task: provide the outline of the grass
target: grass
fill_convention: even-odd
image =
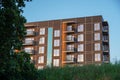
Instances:
[[[87,65],[80,67],[76,66],[72,67],[65,66],[67,67],[60,67],[58,68],[54,67],[50,68],[46,68],[42,70],[39,70],[39,76],[40,74],[39,79],[40,80],[120,80],[120,63],[115,63],[117,64],[103,64],[99,66],[97,65],[98,66],[94,65]]]

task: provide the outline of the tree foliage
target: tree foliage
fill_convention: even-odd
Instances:
[[[0,0],[0,79],[7,80],[36,80],[37,78],[37,71],[34,66],[34,65],[30,63],[30,55],[29,55],[23,51],[21,51],[22,47],[22,44],[26,33],[25,30],[24,24],[26,21],[25,17],[23,15],[22,17],[23,9],[25,6],[25,2],[28,1],[32,1],[30,0]],[[15,50],[20,50],[20,52],[15,52]]]

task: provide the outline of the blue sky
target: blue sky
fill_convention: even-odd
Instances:
[[[110,29],[110,51],[111,61],[114,61],[115,59],[120,60],[120,42],[119,44],[120,38],[120,0],[33,0],[32,2],[26,3],[26,7],[24,9],[24,14],[23,14],[26,18],[28,23],[29,22],[42,21],[46,20],[61,19],[66,18],[83,17],[87,16],[102,15],[104,19],[108,21]]]

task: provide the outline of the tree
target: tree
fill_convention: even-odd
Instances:
[[[0,79],[7,80],[32,80],[37,78],[37,71],[34,66],[34,65],[30,63],[30,55],[29,55],[23,51],[20,50],[22,50],[22,46],[25,35],[26,34],[24,24],[26,21],[25,17],[23,15],[22,17],[23,9],[25,6],[25,2],[28,1],[32,1],[30,0],[0,0]],[[16,52],[17,49],[20,52]]]

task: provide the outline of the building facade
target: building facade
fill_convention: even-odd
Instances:
[[[31,60],[35,65],[38,69],[45,68],[43,67],[49,66],[53,66],[57,67],[67,65],[73,66],[71,65],[76,65],[80,66],[86,64],[96,64],[109,63],[110,61],[109,39],[109,26],[107,22],[103,20],[102,16],[90,16],[88,17],[74,18],[66,19],[52,20],[46,21],[34,22],[26,23],[25,25],[27,34],[23,45],[24,45],[23,49],[31,55]]]

